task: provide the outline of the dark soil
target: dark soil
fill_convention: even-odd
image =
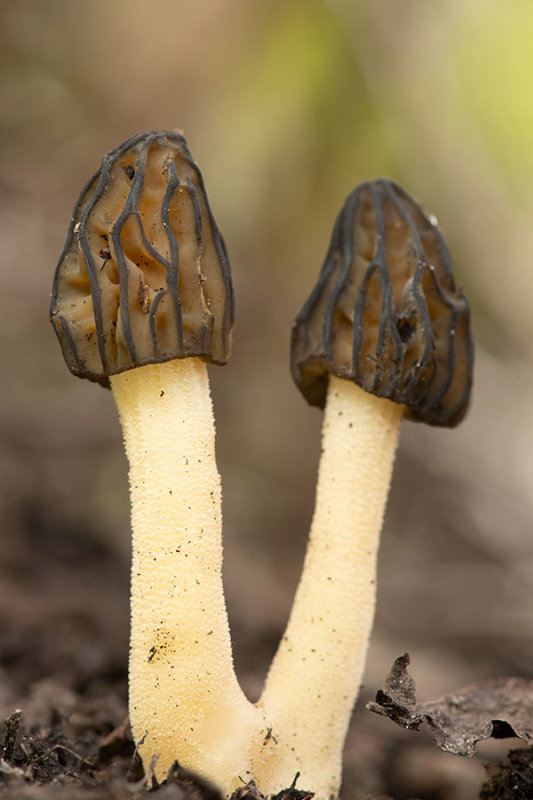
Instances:
[[[533,796],[533,748],[529,748],[510,751],[506,762],[490,768],[488,781],[482,788],[480,794],[480,800],[531,800]]]
[[[127,719],[127,679],[129,555],[104,544],[88,530],[71,537],[68,525],[62,526],[53,513],[28,513],[26,506],[23,514],[8,521],[15,534],[5,545],[2,555],[0,622],[0,719],[5,721],[0,736],[0,800],[139,800],[149,795],[164,799],[218,800],[217,790],[176,766],[162,785],[144,774],[136,754]],[[491,768],[480,796],[483,800],[533,799],[533,750],[525,749],[511,752],[507,764]],[[403,739],[394,759],[384,755],[392,740],[378,742],[376,756],[363,759],[368,772],[383,773],[378,783],[398,799],[440,800],[454,796],[437,786],[414,796],[402,778],[398,760],[404,759],[401,747],[412,756],[415,739]],[[233,620],[239,668],[250,677],[259,663],[257,635]],[[353,773],[361,774],[361,762],[355,771],[348,761],[343,795],[350,800],[370,800],[376,796],[353,785]],[[234,800],[263,800],[252,783],[239,789]],[[282,800],[307,800],[311,795],[290,786]],[[427,754],[415,759],[424,774]],[[372,752],[361,738],[355,749]],[[264,641],[265,654],[269,655],[274,642]],[[402,731],[402,737],[414,736]]]

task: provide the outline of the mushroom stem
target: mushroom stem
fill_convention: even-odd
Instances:
[[[215,432],[206,365],[196,357],[145,366],[111,376],[111,384],[120,416],[130,468],[130,488],[132,508],[132,582],[130,676],[130,717],[134,736],[146,769],[150,769],[155,756],[155,776],[162,780],[175,760],[209,779],[229,794],[238,784],[238,776],[247,774],[250,728],[259,713],[245,697],[233,671],[232,650],[221,576],[222,558],[221,485],[215,459]]]
[[[288,624],[268,676],[263,694],[259,702],[275,732],[277,744],[271,756],[262,748],[253,766],[254,776],[263,793],[274,793],[290,784],[296,770],[300,770],[299,786],[313,790],[318,800],[339,796],[343,742],[362,677],[374,613],[377,550],[404,406],[368,393],[349,381],[330,376],[324,424],[315,508],[303,571]]]

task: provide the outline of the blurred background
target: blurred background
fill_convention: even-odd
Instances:
[[[290,327],[319,272],[334,220],[347,193],[361,180],[384,176],[397,180],[437,217],[454,255],[458,280],[471,302],[477,349],[473,403],[466,421],[454,432],[404,424],[380,555],[377,617],[362,694],[348,741],[344,797],[358,798],[370,793],[461,800],[475,797],[485,761],[506,751],[501,744],[485,744],[474,761],[463,761],[435,750],[426,735],[402,731],[365,710],[396,656],[408,650],[421,701],[476,681],[505,674],[532,676],[533,492],[533,349],[533,225],[533,7],[529,0],[238,0],[183,2],[176,0],[55,0],[3,0],[0,9],[2,35],[0,89],[1,350],[0,479],[0,707],[7,710],[40,679],[52,676],[81,685],[124,677],[127,651],[129,529],[126,463],[111,393],[69,375],[47,316],[51,281],[77,194],[105,153],[140,129],[181,128],[202,170],[214,213],[229,248],[237,305],[233,355],[228,367],[211,369],[224,497],[225,575],[237,666],[249,694],[256,696],[285,622],[300,570],[312,509],[320,436],[321,412],[305,406],[287,370]]]

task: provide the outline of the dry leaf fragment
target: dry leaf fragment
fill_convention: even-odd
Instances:
[[[377,693],[375,702],[367,703],[368,709],[389,718],[402,727],[417,730],[424,721],[431,727],[435,743],[446,752],[469,757],[474,754],[476,742],[490,738],[504,738],[517,737],[529,744],[533,744],[533,681],[522,678],[497,678],[470,685],[436,700],[417,704],[415,692],[415,682],[406,670],[411,660],[407,654],[396,659],[382,689]]]

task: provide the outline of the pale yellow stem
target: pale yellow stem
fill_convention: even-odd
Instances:
[[[146,770],[156,756],[155,775],[161,780],[175,760],[209,779],[228,794],[240,784],[238,776],[249,779],[249,751],[253,728],[262,716],[245,697],[234,674],[230,636],[222,585],[222,542],[221,487],[215,460],[215,431],[206,367],[202,361],[194,358],[141,367],[110,378],[123,429],[130,470],[130,488],[132,508],[132,581],[130,677],[130,716],[133,732]]]
[[[404,406],[372,396],[350,382],[333,377],[330,381],[323,430],[323,439],[314,515],[304,567],[288,625],[269,673],[260,703],[272,727],[272,740],[257,745],[252,769],[262,793],[274,793],[290,785],[297,771],[301,773],[297,787],[314,791],[317,800],[325,800],[339,793],[343,743],[362,677],[374,613],[377,550]]]

